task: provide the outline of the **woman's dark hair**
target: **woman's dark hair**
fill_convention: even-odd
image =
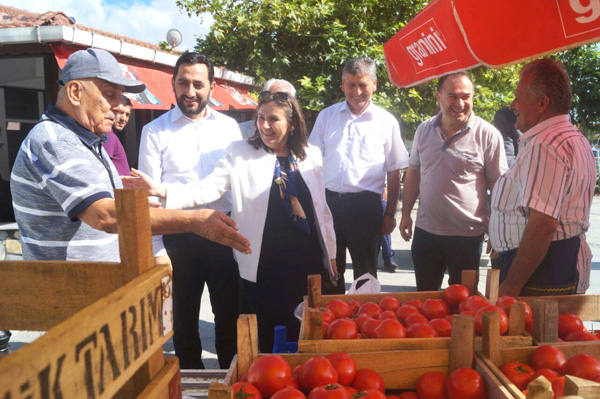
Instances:
[[[263,105],[270,103],[274,103],[283,108],[288,124],[295,127],[290,133],[287,141],[288,149],[294,153],[300,160],[306,159],[307,135],[307,130],[303,114],[297,101],[294,97],[282,92],[262,92],[259,97],[259,102],[255,112],[255,128],[259,109]],[[257,127],[254,136],[248,140],[249,144],[257,149],[264,146]]]

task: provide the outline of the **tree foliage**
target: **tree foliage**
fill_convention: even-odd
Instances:
[[[261,81],[275,77],[287,79],[297,87],[299,100],[305,109],[318,111],[342,99],[341,76],[344,62],[351,57],[368,56],[375,60],[378,67],[378,91],[374,98],[375,102],[396,115],[401,122],[404,137],[411,139],[417,126],[436,112],[435,81],[408,89],[399,89],[389,81],[385,67],[383,45],[427,4],[430,0],[354,0],[350,1],[326,0],[177,0],[177,4],[189,14],[209,13],[214,21],[209,33],[198,41],[197,50],[209,56],[218,64],[253,76]],[[491,122],[495,111],[511,103],[518,80],[518,66],[495,70],[479,67],[472,71],[476,86],[475,113]],[[581,113],[582,117],[588,118],[588,114]]]

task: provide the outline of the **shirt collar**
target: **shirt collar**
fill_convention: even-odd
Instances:
[[[465,131],[470,131],[474,126],[476,122],[476,119],[474,111],[471,111],[471,114],[468,121],[467,122],[463,127],[456,132],[453,133],[453,135],[464,132]],[[440,128],[440,125],[442,116],[442,112],[440,112],[434,117],[433,124],[434,128]]]
[[[370,113],[371,113],[374,106],[372,99],[371,99],[368,106],[367,107],[362,113],[358,115],[354,115],[350,108],[349,108],[347,100],[344,101],[342,107],[340,107],[340,112],[346,112],[346,111],[356,118],[358,118],[365,114]]]
[[[75,133],[82,142],[82,143],[91,148],[93,148],[101,143],[105,143],[108,139],[107,135],[98,136],[82,126],[76,121],[58,108],[54,104],[50,104],[46,110],[44,116],[48,119]]]
[[[539,123],[531,128],[520,137],[519,141],[525,141],[541,133],[551,126],[560,123],[565,122],[569,122],[569,114],[563,114],[561,115],[555,116],[545,120],[543,122]]]
[[[170,122],[173,123],[177,121],[182,118],[190,122],[195,123],[199,123],[202,121],[209,119],[215,119],[216,117],[215,113],[216,111],[211,108],[207,105],[206,108],[206,113],[204,117],[200,121],[196,121],[184,115],[179,107],[180,106],[175,106],[171,111],[171,118]]]

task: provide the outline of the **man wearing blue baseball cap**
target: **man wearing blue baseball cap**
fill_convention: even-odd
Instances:
[[[145,83],[124,77],[117,61],[110,53],[99,49],[79,50],[71,55],[62,71],[61,85],[56,104],[50,104],[41,120],[30,132],[24,141],[17,156],[11,175],[11,189],[16,220],[20,230],[24,260],[38,260],[119,261],[114,190],[122,188],[118,173],[102,146],[113,124],[123,92],[139,93],[145,90]],[[249,254],[249,242],[236,232],[235,222],[224,214],[206,209],[180,211],[151,208],[150,213],[153,234],[166,234],[191,232]]]

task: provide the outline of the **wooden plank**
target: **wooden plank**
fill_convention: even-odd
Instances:
[[[476,295],[478,292],[478,275],[477,271],[471,270],[463,270],[461,276],[461,283],[468,288],[470,295]]]
[[[518,299],[527,303],[533,308],[534,301],[541,299],[558,303],[558,308],[559,314],[571,313],[578,315],[583,321],[593,321],[600,320],[600,295],[596,294],[578,294],[576,295],[553,296],[535,297],[519,297]]]
[[[66,320],[32,343],[20,349],[0,362],[0,397],[5,398],[13,397],[46,398],[51,391],[54,397],[75,398],[83,397],[103,399],[112,397],[133,375],[172,335],[171,331],[163,329],[163,312],[171,298],[163,298],[163,279],[169,278],[169,267],[157,266],[116,291],[97,301],[74,316]]]
[[[500,339],[499,316],[498,311],[484,312],[482,318],[482,351],[488,358],[491,362],[497,366],[500,366]]]
[[[520,399],[526,399],[525,395],[513,384],[508,379],[500,370],[497,366],[490,361],[483,353],[477,353],[476,356],[478,360],[482,362],[485,368],[492,372],[492,373],[500,383],[509,393],[511,398]],[[532,348],[534,350],[536,349]]]
[[[557,344],[553,345],[561,349],[560,350],[569,358],[575,354],[584,353],[596,358],[600,358],[600,346],[597,342],[572,342]],[[500,353],[501,355],[501,363],[503,364],[509,362],[520,362],[529,363],[532,355],[536,348],[537,347],[531,347],[527,348],[503,348]]]
[[[239,375],[235,377],[237,381],[243,374],[247,372],[251,364],[258,357],[258,344],[257,319],[255,314],[243,314],[238,317],[237,326],[237,366]]]
[[[498,293],[500,281],[500,269],[489,269],[488,271],[486,283],[486,296],[491,304],[495,305],[498,299]]]
[[[307,280],[308,293],[307,291],[308,299],[308,307],[315,308],[321,306],[321,299],[322,295],[321,288],[321,275],[308,275]]]
[[[462,315],[452,315],[452,328],[450,348],[450,356],[449,373],[459,368],[467,367],[470,368],[473,364],[475,340],[475,329],[473,317]]]
[[[476,354],[474,360],[474,369],[481,375],[485,385],[486,389],[487,399],[515,399],[508,390],[498,379],[492,371],[487,367],[485,365],[479,354]]]
[[[137,398],[140,399],[181,399],[182,395],[182,390],[179,366],[179,363],[177,357],[165,357],[164,366],[156,375]]]
[[[119,244],[123,279],[124,283],[129,281],[153,267],[154,261],[152,247],[152,238],[148,198],[148,194],[146,190],[126,190],[120,189],[115,191],[115,195],[118,226]]]
[[[231,386],[233,384],[228,384],[216,382],[212,382],[209,387],[209,399],[232,399],[233,393]]]
[[[567,375],[565,379],[565,384],[564,391],[565,395],[577,395],[583,398],[600,398],[600,384],[596,382],[583,379],[568,375]]]
[[[533,338],[535,343],[554,343],[558,341],[558,303],[554,301],[540,300],[535,300],[533,303],[533,311],[534,325]]]
[[[58,261],[2,261],[0,265],[0,306],[2,310],[0,314],[0,330],[20,330],[47,331],[72,315],[122,286],[121,265],[116,263],[92,262],[81,263]]]
[[[305,327],[305,339],[310,340],[323,340],[325,331],[324,333],[322,326],[322,319],[323,315],[321,311],[311,308],[305,308],[305,313],[303,318]]]
[[[519,336],[525,334],[525,305],[521,302],[517,302],[511,305],[509,315],[509,329],[508,334],[511,336]]]

